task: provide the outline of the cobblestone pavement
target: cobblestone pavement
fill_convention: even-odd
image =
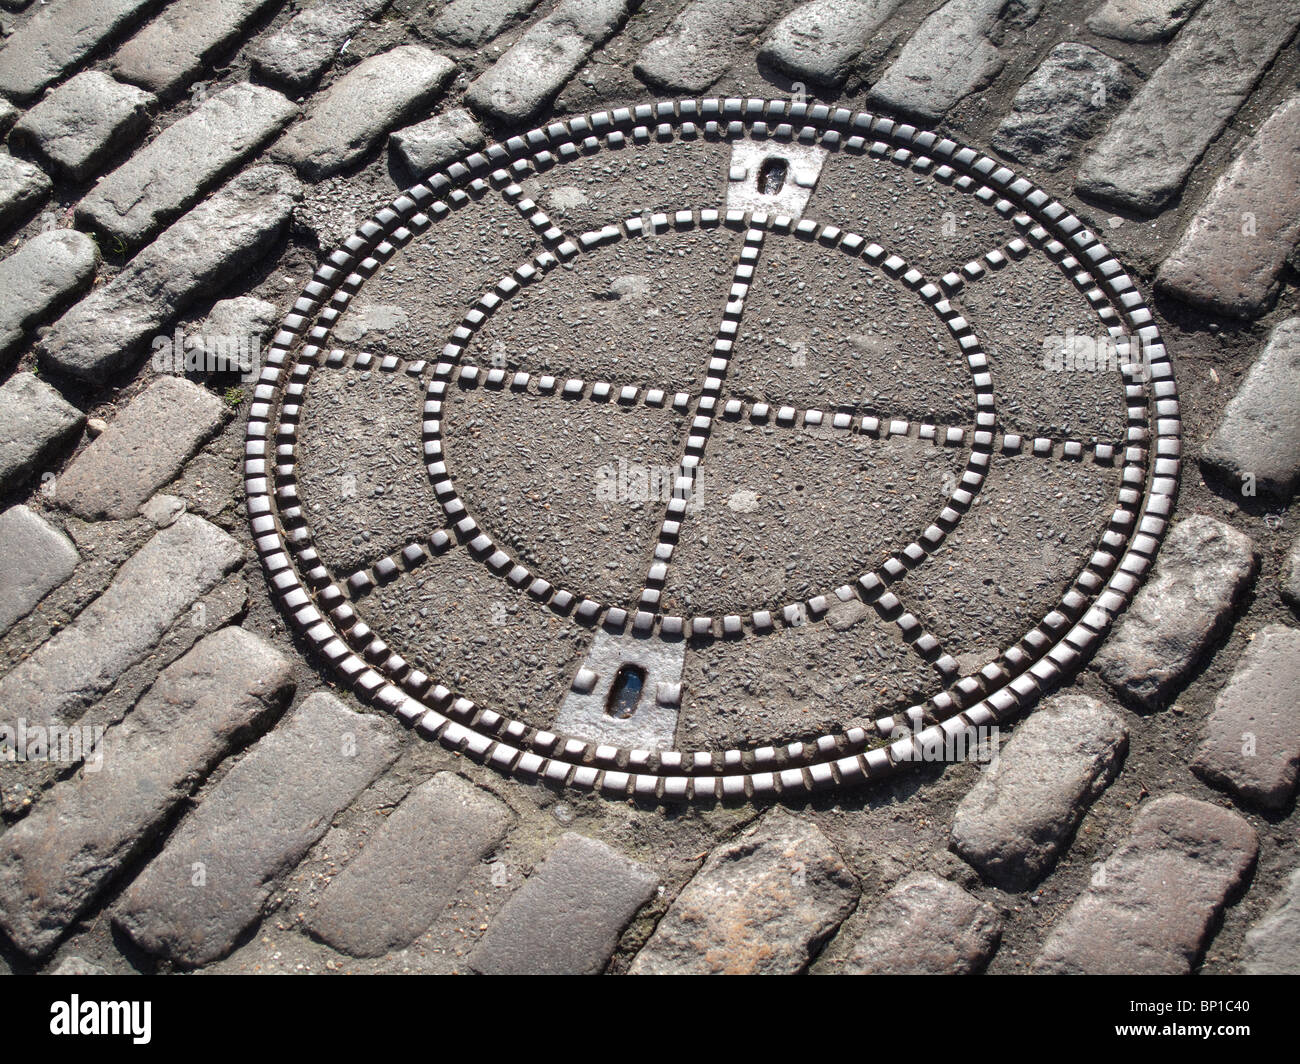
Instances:
[[[1289,509],[1300,478],[1300,55],[1300,0],[747,0],[1,0],[0,221],[0,970],[58,972],[1298,972],[1296,783],[1300,752],[1300,545]]]

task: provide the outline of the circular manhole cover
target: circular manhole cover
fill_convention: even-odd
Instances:
[[[358,694],[446,744],[502,771],[619,796],[676,799],[786,794],[863,781],[957,744],[1027,706],[1071,674],[1102,639],[1153,561],[1176,491],[1180,449],[1175,383],[1153,319],[1123,267],[1069,210],[998,162],[948,139],[893,120],[825,106],[731,99],[653,103],[558,122],[474,154],[402,194],[326,259],[273,340],[250,413],[245,476],[252,532],[274,590],[308,644]]]

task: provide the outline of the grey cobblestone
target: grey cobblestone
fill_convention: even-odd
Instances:
[[[390,4],[392,0],[317,0],[302,10],[280,29],[257,44],[251,52],[253,66],[262,76],[296,91],[302,91],[314,85],[339,54],[342,47],[367,21],[377,16]]]
[[[17,120],[22,113],[17,107],[0,97],[0,135],[7,133]]]
[[[16,505],[0,514],[0,541],[6,546],[0,564],[0,635],[4,635],[15,622],[28,614],[46,594],[64,582],[72,573],[80,560],[77,550],[67,537],[26,506]]]
[[[999,945],[1003,921],[995,909],[950,882],[927,873],[917,873],[895,886],[872,908],[860,938],[841,969],[846,974],[875,975],[963,975],[981,972]]]
[[[1125,111],[1116,118],[1080,168],[1075,187],[1080,193],[1149,214],[1159,211],[1177,193],[1211,141],[1218,136],[1300,22],[1300,0],[1282,0],[1261,6],[1248,0],[1208,0],[1175,40],[1164,62],[1143,85]]]
[[[54,325],[41,344],[41,363],[83,379],[101,380],[122,366],[144,343],[214,285],[227,282],[246,264],[258,260],[285,231],[300,187],[280,168],[260,167],[241,174],[170,227],[108,283],[77,304]]]
[[[230,411],[215,395],[195,383],[176,376],[162,376],[128,404],[70,465],[58,481],[57,501],[60,506],[87,519],[131,517],[156,490],[174,479],[187,460],[224,425]]]
[[[0,150],[0,230],[21,221],[31,214],[39,204],[47,199],[52,188],[52,182],[40,168],[24,160],[16,158],[6,151]]]
[[[99,182],[77,207],[77,218],[80,224],[104,232],[135,248],[202,198],[205,194],[272,139],[298,112],[297,106],[272,89],[240,82],[209,98],[195,110],[170,126],[127,162]]]
[[[118,572],[107,589],[66,626],[0,679],[0,706],[21,706],[27,719],[37,723],[73,721],[90,705],[109,691],[122,673],[151,653],[164,634],[190,606],[244,560],[238,543],[219,528],[193,515],[184,515],[173,525],[155,534]]]
[[[637,75],[653,86],[675,92],[699,93],[715,83],[744,51],[747,43],[767,27],[785,6],[782,0],[690,0],[663,36],[649,43],[638,56],[635,68]]]
[[[205,795],[158,855],[124,893],[114,911],[113,923],[145,951],[184,965],[200,965],[227,955],[247,928],[257,920],[280,878],[294,867],[330,826],[330,821],[395,760],[399,747],[386,722],[354,712],[328,693],[310,695],[283,723],[262,739]]]
[[[1203,0],[1107,0],[1087,18],[1087,27],[1097,35],[1133,42],[1149,42],[1171,38],[1201,4]]]
[[[836,850],[816,826],[779,808],[771,811],[734,841],[715,849],[697,874],[680,893],[632,964],[633,974],[793,974],[804,970],[822,942],[835,931],[856,902],[859,892],[857,882]]]
[[[539,0],[449,0],[433,25],[433,34],[449,43],[468,48],[477,47],[494,38],[509,26],[521,21],[537,4]]]
[[[438,99],[455,70],[455,64],[449,59],[420,46],[406,45],[367,59],[330,86],[327,91],[312,101],[302,122],[290,129],[273,150],[274,157],[293,164],[309,181],[320,181],[358,160],[386,134]]]
[[[0,492],[6,493],[20,486],[39,468],[48,464],[56,453],[66,447],[80,431],[85,422],[85,415],[65,401],[57,391],[30,372],[16,373],[0,386]]]
[[[451,899],[466,876],[500,841],[513,820],[509,809],[496,798],[452,773],[442,772],[412,791],[355,858],[332,880],[307,920],[311,931],[338,950],[359,957],[375,957],[406,946],[429,927]]]
[[[31,101],[45,88],[72,70],[103,44],[124,31],[160,6],[159,0],[57,0],[39,10],[9,37],[0,53],[0,92],[19,102]]]
[[[99,261],[98,249],[90,238],[75,230],[62,229],[38,233],[0,262],[0,289],[5,298],[0,304],[0,355],[7,355],[23,342],[30,328],[44,320],[91,284]]]
[[[537,114],[573,74],[592,51],[612,34],[628,13],[630,0],[562,0],[550,14],[534,23],[498,60],[471,84],[464,99],[475,110],[505,122],[521,122]]]
[[[1116,692],[1149,708],[1161,707],[1168,693],[1179,684],[1227,622],[1238,597],[1257,569],[1255,548],[1248,536],[1212,518],[1197,514],[1180,522],[1166,537],[1152,574],[1093,661],[1101,676]]]
[[[110,71],[121,79],[144,87],[164,97],[173,95],[198,77],[208,60],[232,45],[257,18],[277,4],[280,0],[172,0],[149,23],[119,49],[110,62]]]
[[[606,844],[574,833],[565,834],[537,871],[514,893],[469,957],[468,966],[483,974],[571,975],[596,974],[604,969],[618,942],[619,935],[638,910],[654,895],[659,880],[651,869],[624,856]]]
[[[80,775],[56,785],[29,815],[0,837],[0,923],[13,941],[30,956],[44,956],[114,875],[155,837],[169,814],[239,742],[266,728],[284,707],[295,689],[288,660],[256,637],[238,628],[225,628],[207,637],[163,672],[124,721],[104,732],[99,767],[90,762]]]
[[[799,6],[776,23],[759,52],[759,58],[794,78],[803,78],[818,85],[837,86],[843,82],[869,40],[900,6],[901,0],[864,0],[858,3],[845,3],[841,0],[814,0]]]
[[[1284,600],[1295,610],[1300,612],[1300,537],[1296,537],[1283,564],[1281,576],[1281,594]]]
[[[484,145],[486,136],[467,110],[456,108],[394,133],[389,137],[392,150],[415,176],[423,177]]]
[[[1277,293],[1280,274],[1300,235],[1300,98],[1296,95],[1277,108],[1214,186],[1172,252],[1161,265],[1155,281],[1159,290],[1210,310],[1235,317],[1257,317],[1265,311]]]
[[[1202,466],[1236,491],[1252,487],[1259,493],[1289,501],[1300,481],[1300,318],[1293,317],[1279,323],[1273,330],[1264,351],[1254,363],[1235,396],[1228,402],[1222,422],[1202,449]]]
[[[1259,848],[1257,833],[1246,820],[1231,811],[1179,795],[1169,795],[1150,802],[1138,813],[1129,836],[1116,852],[1094,871],[1092,883],[1054,928],[1033,965],[1036,972],[1083,974],[1185,974],[1191,970],[1222,907],[1253,867]]]
[[[98,71],[88,71],[78,75],[54,89],[18,122],[11,134],[11,143],[25,145],[49,171],[75,182],[84,182],[94,175],[112,154],[122,150],[149,124],[149,109],[156,99],[152,94],[133,86],[125,85]]]
[[[1020,724],[995,763],[986,769],[957,807],[952,830],[952,848],[992,882],[1008,890],[1021,891],[1036,885],[1050,870],[1088,808],[1114,777],[1127,747],[1128,731],[1119,715],[1087,695],[1062,695],[1045,702]]]
[[[1275,899],[1268,913],[1247,932],[1244,972],[1251,975],[1300,975],[1300,868],[1296,868]]]
[[[1295,790],[1300,761],[1300,630],[1274,623],[1261,629],[1250,643],[1229,680],[1216,699],[1214,709],[1206,723],[1204,738],[1192,763],[1192,770],[1211,784],[1226,789],[1249,801],[1275,810],[1286,805]]]

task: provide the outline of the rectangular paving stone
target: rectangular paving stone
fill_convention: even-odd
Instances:
[[[500,34],[506,27],[518,22],[537,5],[538,0],[449,0],[432,26],[433,35],[450,43],[464,47],[478,47]]]
[[[799,6],[776,23],[759,52],[759,58],[794,78],[805,79],[820,85],[836,86],[842,83],[871,38],[900,5],[901,0],[863,0],[857,3],[845,3],[841,0],[814,0]]]
[[[9,37],[0,52],[0,92],[18,102],[25,103],[80,64],[101,45],[124,32],[162,6],[164,0],[55,0],[38,10]]]
[[[749,42],[775,19],[786,6],[784,0],[690,0],[662,36],[649,42],[641,52],[634,67],[637,75],[654,86],[671,91],[701,92],[713,84],[748,50]]]
[[[597,974],[604,970],[621,934],[634,915],[655,894],[659,879],[651,869],[621,854],[603,842],[570,832],[564,835],[537,871],[514,893],[469,957],[469,966],[482,974],[570,975]]]
[[[319,0],[303,9],[278,30],[254,46],[250,53],[254,69],[264,77],[298,92],[313,86],[338,56],[344,44],[368,21],[376,17],[390,4],[392,0]]]
[[[1300,316],[1283,320],[1273,329],[1267,345],[1226,407],[1223,420],[1202,449],[1201,467],[1237,492],[1249,486],[1261,494],[1288,501],[1300,483]]]
[[[1116,852],[1094,871],[1091,884],[1052,930],[1033,966],[1034,972],[1068,974],[1185,974],[1190,972],[1220,911],[1253,867],[1258,853],[1258,837],[1253,827],[1241,816],[1220,807],[1174,794],[1151,801],[1138,813],[1129,836]]]
[[[94,901],[108,881],[144,850],[164,827],[168,817],[239,743],[264,730],[283,710],[295,689],[290,661],[252,634],[231,626],[208,636],[164,671],[123,722],[107,730],[102,739],[103,764],[56,785],[29,814],[0,837],[0,924],[16,945],[32,958],[47,955],[67,928]]]
[[[85,415],[63,399],[55,389],[29,372],[19,372],[0,385],[0,493],[6,493],[23,485],[36,471],[49,464],[80,432],[85,422]]]
[[[1120,716],[1098,701],[1083,695],[1062,695],[1046,701],[1018,725],[1011,740],[1002,748],[995,764],[982,773],[956,809],[951,836],[952,848],[992,883],[1010,891],[1028,890],[1045,876],[1069,841],[1084,813],[1114,777],[1127,748],[1128,731]]]
[[[377,716],[357,714],[327,692],[310,695],[284,722],[257,742],[200,800],[195,810],[181,823],[161,852],[121,896],[112,922],[146,952],[186,966],[197,966],[223,957],[258,918],[280,879],[294,868],[330,826],[331,820],[395,760],[399,747],[390,727]]]
[[[1202,653],[1229,621],[1239,595],[1255,574],[1258,560],[1250,537],[1213,518],[1197,514],[1178,523],[1166,536],[1150,578],[1139,591],[1092,662],[1102,679],[1121,696],[1151,709],[1162,708],[1167,696],[1202,658]]]
[[[467,110],[456,108],[395,132],[391,136],[389,142],[392,151],[414,175],[422,177],[483,146],[485,142],[485,134]]]
[[[770,811],[733,841],[718,847],[677,897],[631,965],[633,974],[794,974],[805,970],[819,946],[836,930],[859,899],[858,883],[838,852],[815,825],[778,807]]]
[[[963,975],[981,972],[999,945],[1003,921],[995,909],[948,881],[927,873],[917,873],[898,884],[872,908],[860,938],[841,969],[844,974],[875,975]]]
[[[313,99],[302,122],[291,128],[272,150],[276,158],[294,165],[307,180],[320,181],[357,161],[387,133],[409,121],[417,112],[434,104],[455,71],[454,61],[418,45],[405,45],[366,59]]]
[[[301,188],[288,172],[274,167],[258,167],[239,175],[168,228],[108,283],[97,289],[66,313],[42,340],[39,354],[42,365],[86,380],[101,381],[121,367],[153,336],[162,330],[199,297],[218,285],[228,284],[246,266],[261,259],[285,232]]]
[[[562,0],[548,15],[532,24],[498,60],[472,82],[466,94],[466,102],[476,111],[507,123],[521,122],[537,114],[577,70],[594,49],[608,39],[623,22],[630,8],[629,0]]]
[[[88,236],[72,229],[58,229],[37,234],[0,262],[0,293],[5,293],[0,305],[0,355],[7,355],[22,343],[31,328],[91,285],[99,260],[98,248]]]
[[[53,186],[49,178],[40,168],[25,160],[16,158],[6,151],[0,150],[0,230],[24,220],[33,213],[38,205],[47,199]]]
[[[297,115],[298,107],[275,90],[245,82],[230,86],[163,131],[133,157],[98,183],[76,208],[78,223],[121,240],[130,248],[136,248],[202,198],[204,194],[233,172],[242,162],[257,153]]]
[[[117,51],[110,63],[110,71],[121,79],[141,86],[161,96],[173,95],[199,76],[210,59],[230,47],[268,10],[279,5],[280,0],[171,0],[161,12]]]
[[[1219,135],[1300,23],[1300,0],[1275,0],[1265,5],[1246,0],[1208,0],[1174,40],[1166,57],[1082,163],[1075,185],[1077,192],[1145,214],[1155,214],[1173,198],[1211,142]]]
[[[0,543],[4,543],[4,552],[0,556],[0,636],[32,610],[46,594],[64,582],[73,572],[80,559],[77,549],[66,536],[25,505],[16,505],[0,514]]]
[[[178,376],[161,376],[115,417],[106,430],[78,455],[57,482],[57,504],[84,519],[120,519],[133,516],[155,490],[174,479],[187,460],[227,422],[230,412],[218,397],[201,386]]]
[[[453,897],[467,874],[498,845],[512,822],[513,816],[503,802],[452,773],[443,772],[413,790],[360,852],[326,888],[317,907],[308,915],[308,930],[338,950],[356,957],[377,957],[407,946],[430,926]]]
[[[123,84],[99,71],[87,71],[77,75],[50,92],[18,122],[11,134],[11,143],[25,146],[51,172],[73,182],[83,182],[94,176],[109,157],[131,143],[149,124],[149,108],[157,101],[153,94],[133,86]]]
[[[1116,39],[1142,43],[1167,39],[1173,35],[1201,4],[1203,0],[1107,0],[1088,17],[1086,25],[1095,34]]]
[[[1211,784],[1228,790],[1246,800],[1271,809],[1283,808],[1294,794],[1300,762],[1300,630],[1275,623],[1260,630],[1244,652],[1231,677],[1216,699],[1214,710],[1206,722],[1204,737],[1192,765],[1193,772]]]
[[[869,101],[935,123],[962,99],[990,83],[1003,66],[1005,60],[991,38],[1007,5],[1004,0],[949,0],[923,22],[868,93]],[[1027,5],[1026,16],[1036,15],[1042,4]]]
[[[1300,237],[1300,96],[1294,96],[1277,108],[1214,186],[1169,256],[1162,262],[1156,277],[1156,286],[1162,292],[1218,313],[1244,318],[1259,317],[1271,304],[1279,289],[1279,275]]]
[[[1244,973],[1250,975],[1300,975],[1300,868],[1296,868],[1276,897],[1267,914],[1251,927],[1245,938],[1245,952]]]
[[[23,714],[32,724],[67,723],[80,717],[87,707],[107,693],[126,670],[146,657],[166,632],[192,604],[244,561],[242,548],[230,535],[199,517],[187,514],[156,534],[121,567],[106,590],[73,620],[0,679],[0,706],[22,708]]]

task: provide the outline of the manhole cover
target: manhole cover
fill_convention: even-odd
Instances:
[[[1150,566],[1174,501],[1180,455],[1178,406],[1170,365],[1142,296],[1102,242],[1062,205],[991,157],[895,120],[823,106],[731,99],[664,102],[560,121],[476,153],[401,195],[325,260],[274,338],[249,417],[246,480],[251,526],[271,584],[311,649],[360,695],[448,745],[504,772],[617,796],[679,799],[788,794],[874,779],[1020,711],[1071,674],[1102,639]]]

